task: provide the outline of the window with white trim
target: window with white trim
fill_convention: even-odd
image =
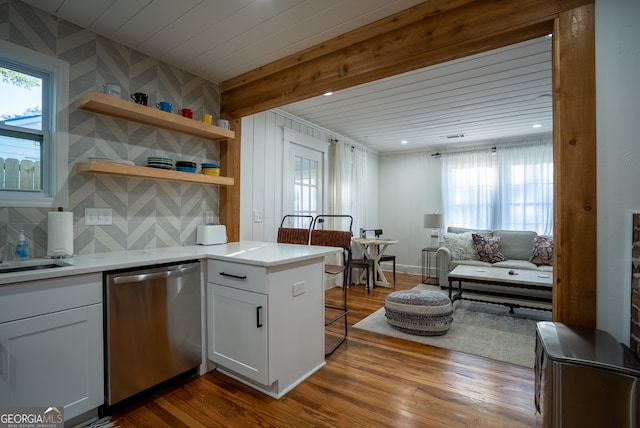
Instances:
[[[497,150],[474,150],[445,154],[442,159],[442,185],[443,205],[446,225],[451,226],[480,229],[532,230],[540,234],[549,235],[553,233],[553,148],[551,139],[501,147]]]
[[[21,207],[55,207],[68,205],[68,191],[66,187],[68,168],[68,149],[67,118],[69,65],[65,62],[8,42],[0,41],[0,206]]]

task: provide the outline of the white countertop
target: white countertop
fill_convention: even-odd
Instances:
[[[205,246],[198,245],[177,247],[171,247],[143,250],[137,250],[79,255],[64,261],[73,265],[69,266],[10,273],[0,273],[0,285],[10,284],[27,281],[107,271],[111,270],[198,259],[213,259],[269,267],[320,257],[341,251],[341,248],[287,244],[251,241],[237,242],[217,245]]]

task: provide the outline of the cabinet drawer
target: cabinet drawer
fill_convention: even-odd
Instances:
[[[224,285],[235,288],[265,294],[267,293],[267,271],[265,267],[222,261],[208,260],[208,282]]]
[[[0,323],[51,313],[94,304],[102,302],[102,274],[77,275],[50,279],[32,281],[0,286]]]

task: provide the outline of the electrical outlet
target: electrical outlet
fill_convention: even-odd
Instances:
[[[304,286],[304,281],[303,281],[293,284],[292,289],[292,293],[294,298],[295,297],[304,294],[305,291]]]
[[[254,213],[254,221],[255,223],[259,223],[263,222],[263,211],[261,210],[255,210]]]
[[[85,208],[85,225],[112,225],[112,209],[108,208]]]

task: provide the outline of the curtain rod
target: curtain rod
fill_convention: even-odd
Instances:
[[[483,148],[479,148],[477,149],[462,150],[456,151],[451,151],[447,153],[462,153],[474,151],[481,151],[485,149]],[[431,154],[432,157],[440,158],[445,155],[444,154],[440,152],[436,152]],[[497,150],[496,146],[492,146],[494,147],[490,147],[490,149],[492,153],[496,153]]]
[[[552,144],[552,139],[542,139],[540,140],[531,140],[511,143],[507,143],[499,145],[487,146],[463,147],[457,150],[453,149],[453,150],[432,153],[431,156],[436,158],[440,158],[446,154],[463,153],[476,151],[491,150],[492,153],[496,153],[499,148],[508,148],[517,147],[529,144]]]

